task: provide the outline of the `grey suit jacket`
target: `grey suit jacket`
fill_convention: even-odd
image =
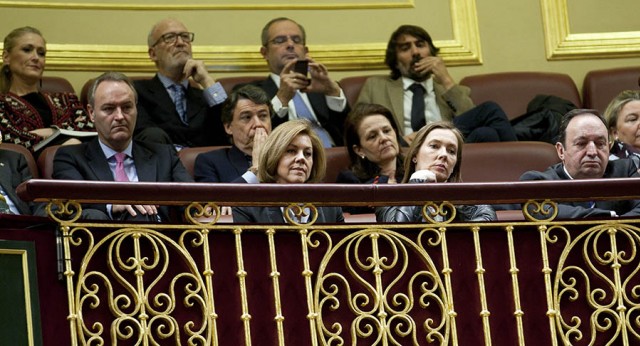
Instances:
[[[15,205],[19,212],[24,215],[30,215],[35,212],[35,208],[33,204],[24,202],[17,196],[16,191],[17,186],[23,182],[32,178],[32,177],[26,158],[20,153],[9,150],[0,149],[0,184],[7,195]]]
[[[239,223],[253,223],[276,224],[286,224],[280,207],[234,207],[232,213],[234,222]],[[315,223],[340,223],[345,222],[341,207],[318,207],[318,217]]]
[[[610,211],[615,211],[618,216],[640,216],[640,200],[628,200],[614,201],[608,200],[606,201],[595,201],[595,205],[592,209],[589,202],[563,202],[558,204],[558,214],[556,218],[566,219],[581,218],[596,216],[605,217],[611,217]],[[631,160],[625,159],[618,159],[620,160],[609,161],[604,174],[603,178],[613,178],[640,177],[637,171],[637,168]],[[528,171],[521,176],[520,180],[524,181],[537,180],[568,180],[571,178],[565,173],[563,163],[559,163],[551,166],[543,172],[533,171]],[[532,213],[535,217],[546,218],[545,216],[539,216]]]
[[[63,146],[58,149],[54,158],[54,166],[53,179],[102,181],[114,181],[113,173],[109,167],[108,162],[100,146],[97,137],[90,142],[77,145]],[[171,145],[148,143],[133,141],[132,154],[138,177],[139,182],[193,182],[193,180],[180,161],[174,149]],[[86,205],[86,209],[95,209],[107,215],[106,205],[102,204]],[[159,209],[159,214],[162,220],[169,220],[169,209],[164,206]]]
[[[404,134],[404,94],[402,78],[394,80],[387,76],[372,76],[367,79],[359,95],[357,102],[381,104],[391,110],[395,117],[398,128],[401,134]],[[457,85],[447,91],[439,84],[434,81],[434,92],[436,96],[436,102],[439,108],[443,120],[451,121],[453,117],[461,114],[475,107],[470,97],[470,89],[465,86]]]

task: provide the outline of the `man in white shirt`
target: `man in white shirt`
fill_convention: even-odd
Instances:
[[[346,98],[338,83],[331,79],[325,65],[315,62],[308,54],[308,49],[306,45],[306,34],[302,26],[289,18],[280,17],[269,21],[263,29],[261,37],[262,45],[260,52],[267,62],[271,73],[266,79],[252,84],[260,87],[270,96],[275,113],[272,119],[272,124],[274,128],[286,121],[299,118],[306,118],[313,124],[314,128],[326,147],[343,145],[343,135],[342,128],[349,109]],[[308,76],[303,73],[294,71],[296,61],[308,60]]]

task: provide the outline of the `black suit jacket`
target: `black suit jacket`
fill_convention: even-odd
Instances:
[[[205,146],[228,145],[228,139],[221,121],[220,116],[222,105],[209,107],[204,98],[202,90],[189,86],[186,91],[188,126],[181,121],[172,99],[157,75],[153,78],[146,80],[135,80],[134,85],[138,94],[136,134],[143,129],[151,127],[159,127],[167,133],[174,144],[190,147]]]
[[[345,120],[350,110],[348,103],[342,112],[336,112],[331,110],[327,105],[325,95],[318,93],[307,93],[310,102],[314,112],[319,122],[322,126],[331,136],[336,146],[343,146],[343,129]],[[255,85],[263,89],[271,99],[277,94],[278,88],[272,78],[269,76],[264,80],[258,81],[250,83],[249,84]],[[272,117],[272,127],[274,128],[288,120],[287,116],[282,118],[275,114]]]
[[[595,207],[591,208],[588,202],[563,202],[558,204],[558,213],[557,218],[565,219],[590,217],[594,216],[607,217],[611,216],[610,211],[615,211],[618,216],[640,216],[640,200],[629,200],[613,201],[609,200],[607,201],[595,201]],[[627,159],[618,159],[620,160],[609,161],[604,173],[603,178],[614,178],[639,177],[635,164],[631,161]],[[523,174],[520,179],[524,181],[539,180],[569,180],[570,178],[565,172],[562,162],[551,166],[545,172],[529,171]]]
[[[54,164],[53,179],[107,181],[114,181],[113,175],[106,158],[100,146],[97,137],[90,142],[77,145],[63,146],[58,149],[54,158]],[[140,182],[193,182],[193,180],[180,161],[174,149],[171,145],[148,143],[133,141],[132,156]],[[106,205],[102,204],[87,205],[85,209],[92,209],[97,210],[107,215]],[[162,220],[169,220],[169,208],[161,205],[159,213]]]
[[[30,215],[34,214],[36,208],[34,204],[24,202],[17,196],[16,191],[17,186],[23,182],[32,178],[31,172],[28,165],[26,158],[20,153],[9,150],[0,149],[0,184],[7,195],[15,205],[21,215]]]
[[[232,213],[234,223],[252,223],[275,224],[286,224],[280,207],[234,207]],[[318,217],[315,224],[328,223],[340,223],[345,222],[341,207],[318,207]]]
[[[197,182],[219,182],[226,183],[234,181],[247,171],[250,166],[249,161],[243,152],[234,145],[229,148],[222,148],[197,155],[194,167],[194,177]]]

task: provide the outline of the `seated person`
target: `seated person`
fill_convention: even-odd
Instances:
[[[5,142],[22,145],[34,152],[33,147],[44,139],[52,135],[54,131],[51,126],[55,126],[65,129],[79,131],[95,131],[93,122],[89,118],[77,96],[71,93],[44,93],[40,91],[41,80],[45,66],[46,48],[46,42],[38,29],[28,26],[15,29],[4,38],[3,62],[0,74],[0,130],[3,134]],[[80,143],[78,139],[68,139],[67,144],[75,144]]]
[[[390,76],[374,76],[367,79],[359,95],[358,102],[380,104],[390,109],[395,116],[397,126],[406,141],[410,142],[417,131],[426,124],[439,120],[452,121],[461,132],[468,143],[479,142],[517,141],[517,137],[504,111],[495,102],[487,102],[474,107],[469,88],[455,83],[442,59],[437,56],[439,49],[435,47],[429,34],[421,27],[410,25],[402,25],[392,35],[387,46],[385,62],[391,70]]]
[[[88,111],[96,126],[98,137],[87,143],[58,148],[54,160],[53,179],[105,181],[176,182],[193,182],[192,178],[181,163],[173,146],[164,144],[136,141],[132,139],[137,117],[136,102],[136,92],[129,78],[118,72],[107,72],[98,77],[89,90],[88,101]],[[114,205],[94,204],[83,206],[83,217],[91,219],[137,221],[157,222],[169,220],[169,210],[167,206],[160,207],[153,205]]]
[[[309,122],[305,120],[292,120],[281,125],[268,136],[260,156],[256,176],[259,183],[295,184],[320,182],[324,176],[326,167],[326,160],[322,143]],[[233,207],[233,221],[237,223],[273,223],[282,224],[286,223],[283,207]],[[316,223],[331,223],[344,222],[343,214],[340,207],[318,207]],[[307,209],[300,215],[289,215],[294,221],[302,223],[308,222],[312,216]]]
[[[230,148],[217,149],[197,156],[194,167],[195,180],[199,182],[220,182],[227,183],[235,180],[242,176],[253,164],[257,166],[260,150],[271,130],[271,119],[272,109],[269,99],[263,90],[255,86],[246,85],[233,91],[223,108],[222,119],[226,133],[230,136],[232,144]]]
[[[269,21],[262,30],[260,53],[266,60],[271,73],[266,79],[252,84],[261,87],[269,95],[276,114],[272,119],[274,128],[289,120],[298,119],[308,119],[312,124],[313,128],[321,138],[324,147],[341,146],[343,137],[341,127],[349,111],[347,101],[341,88],[335,81],[331,80],[326,66],[316,62],[308,56],[308,49],[306,45],[306,34],[303,26],[288,18],[280,17]],[[305,74],[294,70],[295,62],[307,59],[309,76]]]
[[[637,133],[640,133],[640,90],[626,90],[617,95],[609,104],[605,111],[604,116],[607,122],[610,134],[613,141],[611,146],[609,160],[614,160],[620,158],[629,158],[633,160],[636,166],[640,167],[640,138]]]
[[[609,146],[607,126],[604,119],[596,110],[582,109],[576,109],[564,114],[561,124],[559,140],[556,144],[558,155],[562,162],[551,166],[545,172],[530,171],[523,174],[520,180],[557,180],[590,179],[636,177],[640,176],[634,163],[629,159],[609,160]],[[623,216],[640,216],[640,200],[632,200],[614,201],[609,200],[605,201],[585,202],[559,202],[557,218],[567,219],[574,218],[582,218],[594,216],[608,217]],[[535,214],[536,217],[547,218],[543,215]]]
[[[220,120],[220,106],[226,98],[226,94],[221,85],[210,76],[203,61],[192,59],[192,43],[196,34],[190,32],[182,22],[169,18],[156,23],[151,30],[148,37],[148,52],[157,69],[156,77],[148,80],[139,80],[134,83],[139,97],[138,110],[138,120],[135,136],[136,140],[170,144],[174,144],[176,148],[189,147],[223,145],[227,144],[226,136]],[[191,79],[203,89],[196,88],[190,85]]]
[[[427,125],[417,132],[409,148],[404,165],[405,172],[402,183],[435,183],[458,182],[462,181],[460,170],[463,140],[461,133],[450,122],[435,122]],[[376,218],[378,222],[425,222],[422,212],[423,206],[391,206],[376,208]],[[462,221],[491,221],[496,219],[496,212],[488,205],[462,205],[456,207],[456,217]],[[434,215],[434,220],[439,217]]]
[[[389,183],[395,183],[403,178],[403,159],[400,149],[400,143],[405,143],[399,136],[393,115],[388,109],[380,105],[359,103],[352,109],[345,122],[344,131],[345,143],[351,163],[350,168],[339,173],[336,183],[354,184]],[[373,213],[375,208],[363,207],[343,207],[344,211],[352,214],[363,213]]]
[[[16,188],[23,182],[33,178],[26,159],[23,154],[13,151],[0,148],[0,213],[27,215],[37,215],[44,216],[44,205],[37,203],[28,203],[21,200],[16,193]],[[0,143],[2,141],[0,135]]]

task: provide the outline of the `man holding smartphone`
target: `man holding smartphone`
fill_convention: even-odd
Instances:
[[[346,98],[340,86],[330,78],[326,66],[316,62],[308,56],[308,49],[306,45],[306,35],[303,27],[291,19],[280,17],[269,21],[263,29],[261,37],[262,45],[260,52],[267,62],[271,73],[267,79],[253,83],[263,89],[269,96],[275,111],[272,121],[273,128],[288,120],[300,118],[307,119],[313,124],[316,131],[323,141],[325,147],[338,146],[343,145],[343,137],[342,128],[349,109]]]

